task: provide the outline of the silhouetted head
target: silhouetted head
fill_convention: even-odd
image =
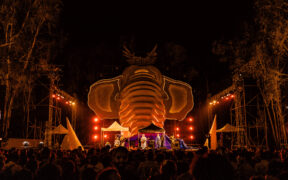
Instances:
[[[96,180],[121,180],[121,177],[117,169],[115,168],[109,167],[104,169],[100,172],[99,172],[98,176],[97,174]]]

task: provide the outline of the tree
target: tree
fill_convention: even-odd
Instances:
[[[53,45],[55,37],[53,34],[55,31],[61,4],[58,0],[42,1],[44,0],[25,0],[21,1],[11,0],[3,0],[0,9],[0,56],[2,62],[0,66],[1,75],[1,82],[5,89],[5,95],[2,128],[2,136],[7,137],[10,124],[12,109],[16,99],[22,91],[28,92],[28,100],[30,97],[32,84],[41,71],[45,71],[48,67],[49,69],[48,62],[51,57],[51,48]]]
[[[257,82],[257,86],[261,94],[264,104],[265,111],[267,115],[275,145],[279,147],[284,144],[287,144],[287,138],[286,134],[283,110],[284,109],[283,102],[284,98],[282,93],[288,87],[284,85],[287,81],[287,69],[285,69],[287,63],[288,41],[288,13],[287,9],[288,5],[288,0],[255,0],[255,16],[254,21],[245,32],[243,36],[236,41],[230,41],[227,43],[215,43],[213,49],[215,54],[227,56],[223,59],[226,61],[231,62],[232,68],[236,71],[254,78]]]

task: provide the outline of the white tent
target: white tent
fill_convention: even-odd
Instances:
[[[68,118],[66,118],[67,124],[68,133],[65,136],[62,142],[61,147],[64,150],[71,150],[76,149],[80,146],[83,151],[84,149],[77,136],[72,127]]]
[[[228,122],[227,124],[220,129],[216,130],[216,132],[231,132],[244,131],[244,129],[242,128],[238,128],[229,124]]]
[[[116,121],[114,122],[107,128],[101,128],[101,131],[129,131],[129,128],[123,127]]]
[[[107,128],[101,128],[101,144],[103,144],[103,132],[108,131],[119,131],[121,132],[121,136],[122,134],[126,139],[126,137],[130,137],[130,135],[129,128],[125,127],[123,127],[116,121],[115,121]]]

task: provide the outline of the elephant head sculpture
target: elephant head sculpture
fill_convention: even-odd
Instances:
[[[148,126],[152,123],[158,127],[163,128],[166,119],[177,120],[183,120],[194,105],[193,100],[192,90],[191,86],[186,83],[172,79],[162,75],[156,67],[149,65],[142,65],[132,65],[126,68],[122,74],[114,78],[100,80],[91,85],[88,97],[88,106],[102,119],[119,119],[122,126],[129,127],[132,136],[133,135],[137,134],[138,130]],[[139,58],[137,61],[142,62]]]

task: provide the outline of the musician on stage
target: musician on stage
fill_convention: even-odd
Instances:
[[[159,134],[157,134],[156,138],[155,142],[156,140],[156,148],[160,148],[161,146],[161,139]]]
[[[115,138],[114,145],[115,148],[120,146],[120,141],[118,136],[116,134]]]
[[[142,134],[141,141],[140,139],[141,143],[141,148],[144,149],[147,147],[147,137],[146,139],[145,134]]]
[[[125,137],[121,135],[120,140],[120,145],[124,147],[125,147],[126,138],[123,138]]]

